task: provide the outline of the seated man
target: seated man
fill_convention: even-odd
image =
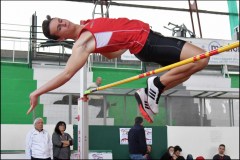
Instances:
[[[97,77],[96,81],[90,84],[87,89],[89,90],[90,89],[100,87],[100,86],[102,82],[102,77]],[[89,95],[89,99],[103,99],[103,96],[97,95]]]
[[[218,154],[214,155],[213,160],[231,160],[230,156],[224,154],[225,152],[225,145],[224,144],[220,144],[218,148]]]
[[[104,100],[102,95],[89,95],[89,100],[88,104],[91,105],[96,106],[100,106],[101,108],[100,112],[98,113],[97,118],[103,118],[104,116]],[[91,83],[88,88],[88,89],[95,88],[99,87],[100,86],[102,82],[102,78],[101,77],[97,77],[96,82]],[[107,102],[107,103],[106,112],[110,106],[109,102]]]
[[[182,150],[180,146],[179,147],[178,145],[174,147],[174,152],[172,156],[172,160],[184,160],[186,159],[182,156],[181,155]]]

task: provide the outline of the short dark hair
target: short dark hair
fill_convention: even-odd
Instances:
[[[46,37],[49,39],[55,40],[59,39],[59,36],[51,35],[50,32],[49,26],[50,22],[54,19],[49,16],[51,15],[47,15],[46,17],[47,19],[43,21],[42,26],[43,33],[45,36]]]
[[[55,128],[55,132],[58,134],[62,134],[61,133],[59,129],[59,126],[64,125],[65,127],[65,131],[66,129],[66,123],[62,121],[60,121],[56,124]]]
[[[224,144],[220,144],[219,147],[221,146],[225,148],[225,145]]]
[[[182,148],[181,150],[180,145],[179,147],[178,145],[174,147],[174,152],[175,152],[177,151],[182,152]]]
[[[143,122],[143,118],[141,117],[136,117],[135,120],[135,124],[141,124]]]

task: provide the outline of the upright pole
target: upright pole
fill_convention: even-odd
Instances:
[[[88,103],[83,101],[80,98],[78,101],[78,151],[79,159],[88,159],[89,142],[89,138],[88,117]],[[84,94],[84,92],[87,88],[87,64],[85,64],[80,71],[80,96],[81,98]]]
[[[202,34],[200,20],[199,13],[197,4],[197,0],[194,0],[196,6],[196,10],[198,22],[199,30],[200,34],[200,38],[202,38]]]
[[[191,18],[192,27],[194,35],[196,35],[195,32],[194,24],[193,19],[192,12],[192,8],[190,0],[188,0],[189,5],[189,9]]]
[[[234,39],[234,28],[238,26],[239,26],[239,14],[237,6],[237,0],[227,0],[228,6],[229,18],[231,34],[232,39]]]

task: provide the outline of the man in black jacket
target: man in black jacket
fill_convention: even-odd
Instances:
[[[143,159],[147,159],[143,156],[146,154],[147,150],[147,146],[146,142],[145,131],[143,125],[143,118],[141,117],[136,117],[135,120],[135,125],[129,130],[128,137],[129,151],[131,160],[132,159],[139,159],[137,160]]]
[[[224,144],[220,144],[218,150],[218,154],[214,155],[213,160],[231,160],[230,156],[226,155],[225,154],[225,145]]]

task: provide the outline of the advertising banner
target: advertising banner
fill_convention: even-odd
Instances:
[[[125,145],[129,144],[128,143],[128,133],[130,129],[131,128],[119,128],[120,134],[120,144]],[[146,139],[146,143],[149,145],[152,145],[152,128],[144,128],[145,132]]]

